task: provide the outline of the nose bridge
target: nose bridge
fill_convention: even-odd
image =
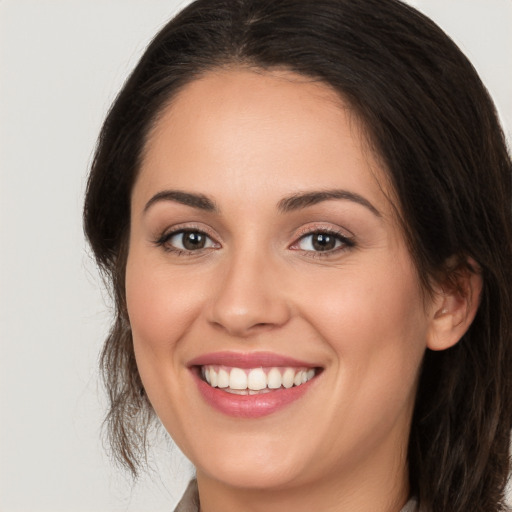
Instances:
[[[221,281],[212,299],[210,321],[235,336],[244,337],[258,331],[283,325],[289,319],[289,310],[283,291],[279,286],[279,270],[276,259],[260,247],[249,245],[232,251],[223,263],[226,267]]]

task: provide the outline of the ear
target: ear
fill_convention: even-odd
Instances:
[[[427,336],[427,347],[435,351],[444,350],[453,346],[459,341],[468,329],[474,319],[479,305],[483,282],[478,266],[474,260],[470,259],[450,271],[445,281],[437,286],[436,295],[432,302],[432,316]]]

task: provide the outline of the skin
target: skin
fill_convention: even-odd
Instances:
[[[413,263],[385,192],[386,174],[367,149],[355,115],[329,87],[290,73],[231,69],[211,72],[185,87],[164,112],[149,137],[141,170],[133,190],[129,252],[126,273],[126,294],[138,368],[149,399],[168,432],[196,467],[202,512],[309,510],[398,512],[408,498],[406,451],[419,368],[426,348],[443,349],[458,341],[473,316],[464,299],[441,290],[432,300],[424,298]],[[217,411],[204,401],[187,365],[195,356],[225,350],[245,353],[265,351],[309,361],[324,369],[304,396],[280,410],[260,419],[235,418]],[[368,205],[351,199],[330,199],[285,212],[278,208],[281,200],[296,193],[342,189],[365,199]],[[170,199],[150,200],[166,189],[207,195],[219,211],[208,211]],[[209,238],[205,249],[176,252],[182,239],[179,234],[159,245],[162,235],[185,228],[206,233]],[[310,232],[329,231],[351,240],[323,253],[312,249]]]

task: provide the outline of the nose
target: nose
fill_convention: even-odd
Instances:
[[[213,294],[209,314],[209,322],[216,327],[225,331],[232,336],[241,337],[248,337],[257,333],[277,328],[286,324],[290,318],[290,308],[285,297],[279,270],[268,258],[253,253],[252,255],[240,255],[224,263],[226,270],[221,273],[222,277]]]

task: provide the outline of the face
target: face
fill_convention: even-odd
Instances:
[[[126,275],[127,302],[138,368],[150,401],[169,433],[197,468],[198,478],[210,478],[235,487],[285,489],[307,484],[390,474],[403,468],[418,373],[432,316],[423,296],[411,257],[384,190],[385,174],[364,144],[356,117],[329,87],[292,74],[234,70],[211,72],[183,89],[163,114],[149,138],[141,171],[133,189],[130,239]]]

